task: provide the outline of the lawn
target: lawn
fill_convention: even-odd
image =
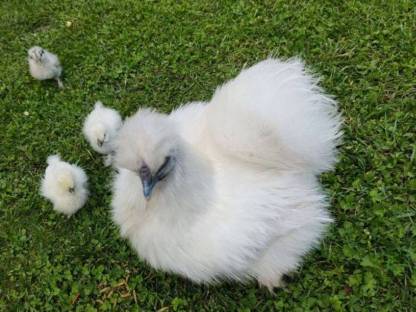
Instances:
[[[8,0],[0,3],[0,311],[130,310],[145,311],[411,311],[416,307],[416,194],[415,166],[416,144],[416,4],[412,1],[267,1],[262,4],[248,1],[156,1]],[[216,86],[235,75],[244,66],[252,64],[272,54],[283,58],[299,56],[322,77],[321,85],[338,100],[345,120],[344,140],[336,170],[321,177],[331,203],[330,210],[336,220],[319,248],[307,256],[303,265],[285,288],[272,295],[255,284],[242,285],[230,283],[210,286],[200,286],[173,275],[154,270],[138,259],[126,241],[121,239],[109,213],[111,170],[103,168],[101,157],[91,150],[81,134],[82,121],[98,98],[127,117],[140,106],[153,107],[165,112],[191,100],[208,100]],[[39,196],[39,182],[45,168],[47,155],[59,152],[65,160],[82,165],[89,176],[92,195],[86,206],[70,220],[53,212],[51,205]],[[57,53],[64,67],[64,90],[57,89],[56,83],[35,81],[29,76],[26,58],[27,49],[36,44]]]

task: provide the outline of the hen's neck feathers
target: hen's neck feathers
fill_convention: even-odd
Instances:
[[[175,168],[165,181],[162,181],[146,205],[146,210],[151,211],[160,216],[160,218],[171,221],[174,220],[179,224],[183,224],[191,218],[205,211],[205,207],[212,201],[214,188],[213,185],[213,175],[212,168],[207,160],[201,155],[196,152],[191,145],[182,141],[177,151]]]

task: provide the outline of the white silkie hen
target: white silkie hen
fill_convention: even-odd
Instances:
[[[88,197],[88,189],[87,183],[88,179],[84,171],[79,167],[65,162],[60,159],[59,155],[53,155],[48,157],[47,161],[48,165],[41,183],[41,194],[52,202],[54,210],[70,217],[80,209],[85,203]]]
[[[243,281],[252,278],[270,289],[282,285],[282,276],[296,269],[304,255],[318,243],[331,219],[327,206],[327,202],[316,175],[332,168],[336,160],[336,148],[340,135],[341,118],[337,112],[336,103],[317,86],[317,80],[307,73],[302,62],[294,59],[285,62],[270,58],[242,71],[237,77],[218,88],[209,103],[196,102],[185,105],[167,115],[143,108],[126,120],[117,137],[116,163],[120,170],[114,181],[112,207],[113,219],[120,227],[122,236],[127,237],[140,256],[154,267],[179,274],[195,282],[208,283],[223,279]]]
[[[122,125],[122,119],[120,115],[116,110],[106,107],[99,100],[95,104],[94,109],[87,117],[84,122],[83,131],[85,137],[95,151],[99,153],[107,155],[103,163],[107,166],[111,165],[113,156],[113,143],[114,139]]]
[[[30,72],[33,77],[38,80],[43,80],[54,79],[58,82],[58,86],[63,89],[63,84],[61,80],[62,67],[57,56],[54,54],[38,46],[34,46],[28,50],[28,59]]]

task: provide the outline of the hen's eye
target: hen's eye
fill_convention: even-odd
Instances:
[[[162,169],[165,168],[169,162],[171,158],[172,157],[168,156],[166,157],[165,158],[165,159],[163,163],[160,167],[158,171],[164,170]]]
[[[156,174],[157,177],[159,181],[164,179],[169,174],[173,167],[173,163],[172,158],[171,156],[167,156],[164,162],[158,170]]]

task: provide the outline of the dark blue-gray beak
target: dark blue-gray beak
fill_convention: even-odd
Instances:
[[[153,179],[149,179],[151,180],[142,180],[143,190],[144,197],[148,200],[150,199],[153,189],[155,185],[155,182],[153,182]]]
[[[144,196],[147,200],[150,199],[153,189],[155,185],[155,182],[152,175],[149,167],[145,164],[139,169],[139,176],[140,178],[142,183],[143,193]]]
[[[139,176],[142,182],[143,192],[144,197],[149,200],[152,194],[153,189],[158,182],[164,180],[172,171],[176,163],[176,159],[171,156],[167,156],[164,162],[153,176],[150,169],[146,164],[143,164],[139,170]]]

